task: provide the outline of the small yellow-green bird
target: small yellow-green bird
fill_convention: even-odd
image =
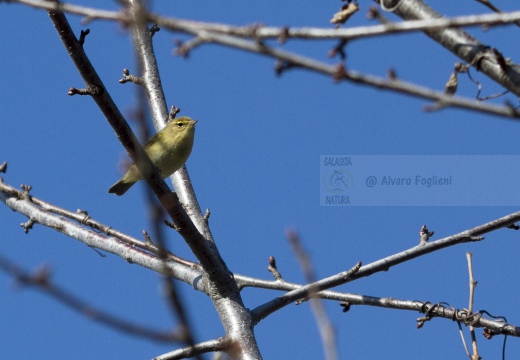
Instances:
[[[182,167],[187,160],[191,153],[194,141],[195,127],[197,121],[185,116],[181,116],[172,120],[161,130],[150,138],[144,146],[145,151],[148,155],[153,163],[160,171],[163,179],[166,178]],[[126,191],[138,181],[144,179],[134,163],[128,170],[124,176],[107,191],[110,193],[114,193],[119,196],[123,195]]]

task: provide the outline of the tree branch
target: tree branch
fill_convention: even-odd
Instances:
[[[207,42],[213,42],[268,56],[274,58],[285,61],[293,67],[299,67],[307,69],[330,76],[337,81],[348,81],[381,89],[392,90],[401,93],[425,99],[437,101],[440,107],[454,107],[501,116],[508,118],[520,118],[520,113],[511,107],[507,106],[505,107],[481,103],[470,99],[460,97],[448,96],[442,92],[438,92],[418,85],[398,80],[382,78],[364,74],[351,70],[347,70],[341,66],[330,65],[280,49],[269,47],[261,43],[246,40],[231,36],[203,31],[195,31],[195,35]]]
[[[334,329],[327,314],[324,306],[319,297],[310,295],[310,305],[315,318],[320,335],[325,354],[325,359],[330,360],[334,360],[338,359],[336,340]],[[304,249],[301,243],[300,237],[295,229],[286,230],[286,235],[293,251],[299,263],[307,283],[312,283],[316,282],[316,276],[309,255]]]
[[[94,307],[53,283],[48,268],[43,268],[32,274],[29,273],[13,262],[0,255],[0,269],[14,277],[19,284],[33,288],[46,294],[82,315],[121,332],[157,341],[168,342],[174,342],[185,341],[182,332],[174,332],[158,331],[154,329],[138,325],[126,320],[110,314]]]
[[[505,67],[500,66],[498,59],[489,53],[490,47],[485,45],[461,29],[453,28],[444,28],[446,29],[428,30],[424,31],[425,34],[454,54],[468,63],[474,66],[496,82],[500,84],[518,96],[520,96],[520,67],[509,65]],[[396,14],[406,20],[423,20],[442,19],[441,15],[420,0],[397,0],[398,4]]]
[[[148,12],[146,19],[171,30],[186,32],[196,35],[198,44],[202,41],[218,43],[286,60],[297,66],[333,76],[338,75],[337,67],[322,63],[280,50],[264,46],[258,41],[265,38],[294,37],[322,39],[352,39],[421,30],[459,57],[487,75],[492,79],[517,95],[520,95],[520,67],[512,63],[506,63],[499,52],[484,45],[460,29],[449,27],[489,24],[508,24],[520,19],[520,12],[457,17],[452,19],[446,19],[422,2],[414,0],[400,0],[396,14],[408,20],[402,23],[346,29],[296,28],[279,28],[251,26],[242,27],[185,20],[163,17]],[[399,81],[388,81],[384,79],[362,74],[350,70],[339,80],[349,80],[357,83],[394,91],[439,102],[428,110],[435,110],[447,107],[457,107],[512,118],[520,117],[516,110],[508,105],[504,107],[484,104],[467,99],[450,97],[430,89]],[[132,22],[126,13],[99,11],[95,9],[64,4],[48,3],[41,3],[34,0],[18,0],[18,2],[35,7],[50,9],[59,8],[72,13],[85,15],[90,19],[116,20],[125,23]],[[190,183],[179,179],[171,179],[178,188],[182,202],[196,203],[193,190],[189,192]],[[208,239],[211,235],[208,228],[204,226],[199,209],[190,213],[198,228]],[[252,42],[237,39],[236,36],[250,37],[256,40]],[[183,183],[189,184],[186,188],[177,185]],[[222,34],[234,34],[227,37]]]
[[[274,299],[252,310],[251,313],[255,324],[259,323],[260,321],[276,311],[294,302],[295,301],[314,296],[321,291],[349,282],[354,275],[361,267],[361,262],[359,262],[351,268],[351,269],[321,280],[300,287]]]
[[[173,221],[177,229],[201,264],[208,279],[210,288],[209,293],[220,316],[227,334],[234,343],[239,344],[236,357],[244,359],[261,357],[253,333],[249,314],[242,302],[237,286],[214,244],[203,237],[183,208],[177,196],[169,190],[142,147],[137,141],[128,125],[116,107],[74,35],[63,13],[59,12],[48,12],[66,48],[87,85],[95,84],[95,90],[90,93],[107,118],[139,170]],[[134,26],[142,26],[139,31],[140,41],[147,30],[145,22],[140,20],[141,12],[140,5],[134,2],[138,9],[132,12]],[[147,45],[138,41],[137,48]],[[145,70],[150,70],[152,65]]]
[[[213,352],[223,351],[229,346],[227,338],[219,338],[217,339],[211,340],[203,342],[197,344],[193,347],[187,347],[176,350],[159,356],[152,360],[175,360],[180,359],[189,358],[206,353]]]
[[[475,15],[461,16],[450,18],[435,18],[416,20],[409,20],[399,23],[391,23],[383,25],[344,28],[288,27],[260,26],[235,26],[226,24],[197,21],[161,16],[150,11],[147,16],[147,20],[172,31],[192,32],[192,30],[202,30],[257,39],[257,40],[287,38],[324,40],[337,39],[353,40],[378,36],[419,31],[458,27],[508,25],[520,20],[520,11],[502,13],[494,13]],[[42,2],[38,0],[11,0],[14,2],[46,10],[57,10],[86,17],[85,21],[99,20],[118,21],[128,25],[132,20],[125,11],[111,11],[75,5],[63,2]]]
[[[136,248],[134,242],[128,243],[117,238],[97,233],[83,227],[81,222],[77,224],[64,218],[63,216],[56,215],[36,204],[39,200],[33,201],[33,196],[27,196],[22,192],[11,187],[0,181],[0,201],[4,202],[11,209],[44,226],[48,227],[74,239],[78,240],[90,247],[103,250],[121,257],[130,263],[139,265],[165,275],[174,277],[188,283],[196,289],[205,293],[209,293],[207,286],[201,277],[202,273],[195,268],[173,261],[164,262],[158,256]]]
[[[43,225],[83,242],[88,246],[110,252],[123,258],[130,263],[134,263],[165,275],[174,277],[189,284],[199,291],[206,292],[208,288],[205,280],[194,263],[180,264],[174,261],[163,262],[156,256],[139,250],[136,246],[143,248],[149,246],[125,235],[120,237],[118,231],[96,222],[82,213],[72,213],[31,196],[27,197],[22,191],[13,188],[0,181],[0,200],[13,210]],[[237,274],[233,275],[241,288],[252,287],[288,291],[294,291],[283,296],[283,301],[277,299],[254,310],[255,315],[265,317],[274,311],[302,298],[310,295],[324,299],[346,302],[350,305],[364,305],[403,310],[419,311],[430,315],[452,319],[456,316],[463,317],[463,312],[458,313],[455,309],[449,309],[425,302],[402,300],[391,298],[383,298],[325,290],[317,292],[321,287],[328,288],[338,285],[325,279],[320,282],[306,286],[285,281],[268,281]],[[514,228],[513,224],[520,220],[520,212],[511,214],[458,234],[416,247],[374,262],[360,268],[359,272],[365,272],[364,276],[369,276],[368,272],[386,271],[389,267],[380,266],[386,263],[393,265],[406,261],[403,256],[410,255],[410,259],[421,256],[413,252],[418,248],[423,249],[423,255],[448,246],[468,241],[468,236],[476,236],[506,227]],[[487,328],[489,332],[520,337],[520,328],[513,325],[482,318],[474,326]],[[96,229],[105,229],[111,233],[118,234],[119,239],[98,234],[84,228],[80,225],[92,226]],[[342,274],[332,277],[332,281],[346,282]],[[347,281],[362,277],[357,274],[347,277]],[[80,224],[66,220],[63,216],[69,216]],[[128,239],[132,239],[129,244],[124,243]]]

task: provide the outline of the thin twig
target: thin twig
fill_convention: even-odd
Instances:
[[[255,26],[233,26],[225,24],[202,22],[161,16],[154,13],[148,13],[147,20],[158,25],[162,28],[177,31],[191,32],[193,29],[210,31],[245,37],[254,37],[258,39],[278,38],[283,35],[289,38],[322,39],[345,39],[350,40],[399,33],[412,32],[455,27],[491,25],[506,25],[520,20],[520,11],[515,12],[482,14],[439,19],[417,20],[412,20],[385,25],[367,26],[340,29],[318,28],[308,27],[298,28]],[[126,25],[132,21],[128,14],[122,11],[112,11],[75,5],[63,2],[42,2],[38,0],[13,0],[12,2],[23,4],[33,7],[48,10],[60,10],[64,12],[85,16],[87,21],[98,20],[119,21]]]
[[[175,350],[171,352],[155,357],[153,360],[175,360],[180,359],[191,358],[195,356],[199,356],[206,353],[222,351],[229,346],[228,342],[226,338],[221,337],[217,339],[207,341],[199,343],[192,347],[187,347]]]
[[[462,343],[466,353],[470,360],[472,360],[471,358],[471,354],[467,345],[462,326],[460,321],[457,321],[457,325],[459,330],[459,334],[461,338]]]
[[[478,2],[482,4],[490,9],[496,13],[498,13],[502,14],[503,12],[497,7],[488,0],[475,0]],[[519,21],[515,21],[514,24],[520,27],[520,23]]]
[[[182,334],[163,331],[158,331],[154,329],[138,325],[131,322],[108,313],[96,308],[55,284],[51,279],[49,269],[43,268],[32,274],[29,273],[21,267],[8,259],[0,255],[0,269],[16,279],[19,284],[30,287],[43,293],[53,298],[82,315],[95,321],[122,332],[136,336],[164,342],[178,342],[183,341]]]
[[[311,306],[319,331],[325,354],[325,358],[329,360],[333,360],[338,358],[335,335],[333,327],[321,301],[311,293],[309,294]],[[307,283],[312,283],[316,282],[316,276],[309,256],[302,246],[300,238],[296,230],[290,229],[285,232],[294,253],[300,265],[300,267],[306,279]]]
[[[369,276],[377,272],[382,272],[387,271],[392,267],[410,260],[444,248],[468,242],[482,240],[481,235],[502,229],[515,229],[514,224],[520,221],[520,212],[516,212],[475,227],[450,236],[413,247],[370,263],[361,267],[358,272],[351,276],[350,281],[363,277]],[[347,294],[330,291],[324,291],[316,295],[325,299],[341,301],[347,301],[353,304],[361,304],[384,307],[393,307],[394,302],[384,299],[369,297],[361,297],[351,294]],[[234,277],[239,283],[241,287],[253,286],[259,288],[273,289],[283,291],[288,291],[301,288],[302,285],[289,282],[284,282],[260,280],[235,273]],[[400,308],[404,305],[397,301],[394,308]],[[410,243],[415,243],[415,240],[410,240]]]
[[[466,254],[468,266],[469,278],[469,299],[468,316],[472,316],[473,312],[474,296],[474,291],[477,283],[474,279],[473,275],[472,260],[472,252],[467,252]],[[479,360],[480,358],[477,345],[474,326],[470,322],[469,328],[471,336],[472,342],[473,355],[471,356],[472,360]]]

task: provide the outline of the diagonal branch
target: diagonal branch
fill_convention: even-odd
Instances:
[[[146,19],[171,30],[186,32],[198,36],[197,41],[215,42],[289,61],[286,57],[280,55],[284,51],[264,46],[258,41],[267,38],[283,38],[292,37],[322,39],[352,39],[421,30],[459,57],[478,69],[516,95],[520,95],[520,66],[509,62],[496,50],[486,46],[457,27],[466,25],[495,24],[508,24],[520,19],[520,12],[467,16],[448,19],[444,18],[419,0],[398,0],[396,14],[408,20],[403,23],[345,29],[295,28],[281,28],[250,26],[242,27],[170,18],[148,13]],[[435,109],[451,106],[507,117],[519,117],[518,113],[510,106],[503,107],[483,104],[465,98],[452,98],[430,89],[399,81],[392,81],[348,71],[348,80],[358,83],[437,101]],[[67,4],[26,0],[18,0],[17,2],[40,8],[51,9],[60,9],[77,14],[86,15],[88,20],[95,18],[120,21],[126,24],[133,22],[126,12],[111,12]],[[337,75],[337,70],[334,66],[321,63],[294,54],[291,64],[330,75]],[[189,214],[195,221],[198,228],[204,232],[206,239],[211,236],[209,228],[205,227],[200,211],[194,211]],[[193,191],[178,185],[182,202],[196,202]],[[237,36],[250,37],[256,40],[251,42],[235,38]],[[183,180],[173,177],[175,184],[182,184]],[[224,36],[231,33],[236,36]],[[299,61],[293,58],[298,57]]]
[[[265,304],[258,307],[252,311],[255,321],[258,322],[270,314],[294,301],[309,295],[308,291],[317,292],[364,277],[369,276],[377,272],[388,271],[391,267],[431,252],[465,242],[483,240],[477,236],[505,227],[509,227],[516,222],[520,221],[520,212],[517,212],[457,234],[424,245],[420,245],[396,254],[392,255],[356,269],[355,267],[347,272],[341,273],[306,286],[297,285],[296,289]],[[239,276],[235,277],[240,281]]]
[[[34,222],[55,230],[67,236],[80,241],[90,247],[99,249],[116,255],[121,257],[130,263],[139,265],[159,273],[179,279],[191,285],[196,289],[205,293],[209,292],[206,282],[201,279],[202,273],[194,267],[185,265],[174,261],[169,261],[165,262],[156,255],[149,253],[138,248],[132,243],[128,243],[115,237],[104,235],[85,228],[81,224],[65,219],[63,216],[57,215],[41,207],[32,201],[33,198],[7,185],[0,181],[0,201],[13,210],[25,216]]]
[[[225,338],[221,338],[216,339],[207,341],[199,343],[192,347],[187,347],[175,350],[171,352],[155,357],[153,360],[174,360],[181,359],[190,358],[207,353],[212,352],[216,352],[223,351],[229,347],[229,341]]]
[[[46,294],[76,311],[82,315],[87,317],[93,320],[125,333],[157,341],[170,342],[174,342],[185,341],[182,332],[176,334],[172,332],[160,331],[135,324],[129,321],[110,314],[94,307],[53,283],[50,278],[48,269],[42,269],[34,274],[30,274],[19,266],[6,258],[0,255],[0,269],[14,277],[19,284],[31,287]]]
[[[332,324],[325,310],[324,303],[318,298],[320,297],[311,296],[310,301],[310,305],[315,318],[325,353],[325,358],[328,360],[333,360],[338,359],[336,340],[336,335]],[[299,235],[295,229],[286,230],[286,236],[299,263],[307,283],[311,283],[316,282],[316,276],[309,256],[303,247]]]
[[[209,293],[222,322],[227,334],[240,348],[238,357],[249,358],[261,358],[252,329],[252,325],[249,314],[243,303],[237,286],[219,253],[213,241],[207,239],[201,234],[183,208],[176,194],[170,191],[142,147],[137,141],[134,135],[112,100],[85,54],[81,45],[74,35],[63,13],[50,11],[49,15],[63,42],[78,70],[86,82],[89,93],[103,112],[124,146],[146,181],[172,220],[176,228],[199,261],[207,278],[210,289]],[[143,27],[138,31],[141,36],[147,31],[145,22],[141,21],[142,7],[136,0],[130,5],[138,8],[132,12],[133,25]],[[148,44],[137,43],[137,48]]]
[[[176,194],[171,192],[163,180],[158,170],[153,165],[147,154],[137,140],[128,124],[118,109],[73,33],[63,13],[50,11],[49,15],[64,45],[85,82],[90,94],[103,113],[132,159],[144,176],[147,183],[152,189],[162,205],[177,227],[181,235],[185,240],[203,267],[210,275],[211,280],[228,278],[228,270],[220,257],[214,255],[214,245],[206,240],[199,232],[182,207]]]
[[[157,255],[161,252],[164,252],[168,261],[174,261],[197,270],[202,271],[201,267],[195,263],[177,256],[168,251],[159,247],[150,241],[144,242],[93,219],[86,211],[79,209],[75,212],[70,211],[52,204],[36,197],[30,196],[31,202],[41,209],[53,214],[75,221],[79,224],[84,225],[99,233],[100,232],[119,239],[128,244]],[[23,191],[16,189],[2,182],[0,177],[0,199],[6,203],[8,197],[12,197],[20,199],[24,198]]]
[[[134,46],[140,66],[142,83],[141,85],[148,98],[148,106],[157,131],[161,130],[165,125],[165,121],[169,118],[165,97],[163,90],[156,60],[154,54],[152,38],[153,34],[147,25],[145,18],[147,11],[140,1],[127,1],[128,9],[134,21],[131,24],[132,36],[134,40]],[[193,331],[185,310],[185,306],[178,295],[173,279],[167,277],[163,277],[163,283],[168,294],[170,308],[177,317],[186,336],[186,343],[192,348],[195,344]],[[156,238],[159,246],[163,248],[165,243],[163,238],[162,223],[157,217],[153,221]],[[151,202],[156,209],[156,213],[162,213],[159,205],[157,205],[149,191]],[[165,253],[160,251],[159,255],[162,259],[166,259]],[[193,204],[184,203],[184,209]],[[195,208],[199,209],[195,198]],[[218,259],[218,251],[213,255]]]
[[[322,279],[307,285],[301,286],[297,289],[291,291],[268,302],[252,310],[251,313],[253,320],[255,324],[280,309],[298,300],[314,296],[321,291],[349,282],[361,267],[361,262],[358,263],[348,270],[324,279]]]
[[[489,1],[490,0],[475,0],[478,2],[482,4],[490,9],[496,13],[503,14],[503,12]],[[514,24],[520,27],[520,23],[519,21],[515,21]]]
[[[435,100],[443,107],[454,107],[501,116],[508,118],[520,118],[520,113],[511,107],[505,107],[481,103],[467,98],[448,96],[442,92],[438,92],[418,85],[398,80],[389,80],[375,76],[367,75],[351,70],[347,70],[340,66],[331,65],[281,49],[269,47],[261,43],[242,39],[232,36],[202,31],[194,31],[194,34],[207,42],[213,42],[255,53],[257,53],[285,61],[293,67],[300,67],[330,76],[338,81],[348,81],[381,89],[392,90],[401,93],[425,99]]]
[[[426,35],[434,40],[461,59],[474,66],[496,82],[500,84],[518,96],[520,96],[520,69],[516,66],[507,66],[504,68],[495,57],[491,56],[488,51],[490,47],[485,45],[461,29],[453,28],[443,28],[445,29],[430,30],[424,31]],[[397,2],[395,14],[406,20],[424,20],[439,19],[444,18],[421,0],[397,0]]]
[[[397,265],[428,253],[436,251],[454,245],[469,242],[482,240],[479,236],[502,228],[506,228],[519,221],[520,221],[520,212],[516,212],[498,219],[454,235],[443,238],[429,243],[425,245],[420,245],[369,264],[362,267],[351,277],[349,281],[353,281],[360,278],[372,275],[376,272],[387,271],[393,266]]]
[[[520,212],[516,212],[465,231],[431,242],[413,247],[363,266],[354,274],[349,277],[348,282],[380,272],[387,271],[392,267],[402,263],[441,249],[463,243],[482,240],[479,236],[504,228],[517,229],[517,227],[513,225],[520,220]],[[374,297],[330,291],[321,291],[317,296],[329,300],[346,301],[352,304],[359,304],[382,307],[401,308],[402,305],[398,303],[394,306],[392,302],[387,299],[382,299]],[[246,287],[253,287],[285,291],[290,291],[300,289],[303,285],[284,281],[271,281],[261,280],[242,275],[236,274],[234,276],[241,288]]]
[[[139,61],[143,82],[143,88],[147,96],[151,116],[156,130],[158,131],[163,128],[168,117],[168,110],[157,63],[154,52],[153,47],[152,35],[147,25],[148,11],[141,5],[139,1],[128,1],[129,7],[127,12],[132,15],[131,28],[138,61]],[[172,182],[180,201],[184,205],[184,209],[192,220],[194,224],[207,241],[213,242],[213,238],[207,222],[202,214],[185,165],[180,170],[174,173],[170,178]]]

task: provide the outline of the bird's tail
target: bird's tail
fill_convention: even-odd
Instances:
[[[114,193],[118,196],[120,196],[127,192],[127,190],[135,184],[135,182],[123,182],[122,179],[109,188],[108,192],[110,193]]]

